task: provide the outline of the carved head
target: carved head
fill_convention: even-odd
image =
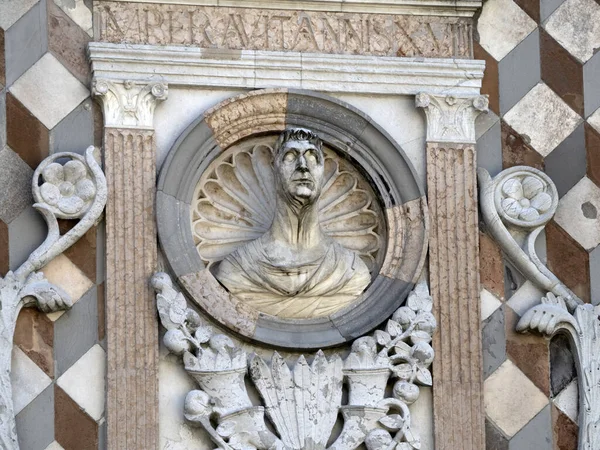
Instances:
[[[322,149],[322,142],[316,134],[309,130],[298,128],[284,130],[275,144],[275,158],[274,162],[277,187],[288,200],[302,204],[314,203],[320,195],[322,187],[324,170],[324,157]]]

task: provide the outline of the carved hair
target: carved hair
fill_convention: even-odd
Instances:
[[[283,131],[280,135],[275,145],[274,150],[275,155],[278,155],[281,150],[288,141],[307,141],[311,144],[315,146],[321,153],[322,149],[322,142],[320,138],[313,132],[307,129],[301,128],[291,128]]]

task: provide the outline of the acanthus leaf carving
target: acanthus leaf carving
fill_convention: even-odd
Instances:
[[[475,120],[479,114],[488,112],[488,96],[464,97],[457,97],[450,95],[444,96],[425,93],[418,93],[415,100],[417,108],[423,108],[427,117],[427,142],[455,143],[475,143]]]
[[[159,81],[140,84],[129,80],[119,81],[95,78],[92,82],[92,94],[101,104],[103,108],[105,127],[122,128],[140,128],[149,129],[153,128],[154,111],[158,102],[166,100],[168,95],[168,85]]]
[[[562,332],[568,336],[575,354],[579,388],[579,450],[591,450],[600,448],[600,307],[586,304],[571,291],[542,263],[535,250],[535,240],[555,213],[558,202],[558,193],[550,178],[542,172],[531,167],[519,166],[505,170],[492,179],[484,169],[479,170],[481,212],[488,230],[500,245],[506,256],[523,275],[547,293],[537,304],[524,313],[515,329],[520,332],[535,332],[550,337]]]
[[[4,278],[0,278],[0,406],[0,448],[10,450],[19,450],[15,421],[10,374],[14,334],[16,323],[20,310],[24,307],[36,307],[44,312],[53,312],[71,308],[72,301],[67,293],[60,288],[48,282],[39,270],[74,243],[99,221],[107,199],[107,187],[104,175],[94,156],[94,147],[88,147],[84,157],[74,153],[56,153],[45,159],[36,170],[33,177],[33,195],[37,203],[33,205],[42,215],[48,225],[48,233],[45,240],[15,272],[8,272]],[[57,217],[80,220],[71,230],[61,236],[58,227]],[[63,165],[57,162],[65,158],[69,160]]]
[[[365,442],[368,450],[399,449],[420,449],[420,439],[412,426],[409,406],[419,398],[419,385],[432,385],[429,369],[435,354],[429,343],[437,326],[435,318],[431,313],[432,301],[425,283],[420,283],[410,295],[406,305],[398,309],[388,322],[387,331],[377,330],[372,335],[360,337],[353,342],[349,355],[343,360],[336,354],[329,357],[319,350],[311,362],[302,354],[291,370],[283,357],[275,351],[269,363],[257,355],[248,355],[227,336],[215,333],[208,327],[200,325],[196,313],[188,308],[183,309],[182,297],[166,273],[156,273],[151,282],[157,294],[159,315],[167,331],[164,338],[165,345],[171,352],[182,356],[185,369],[196,381],[201,389],[191,391],[186,398],[184,415],[188,421],[207,430],[212,440],[220,449],[325,449],[339,411],[344,419],[343,430],[328,450],[353,450]],[[247,373],[261,396],[264,406],[253,406],[246,390],[245,380]],[[265,424],[265,412],[278,433],[270,432]],[[343,385],[349,390],[346,404],[342,404]],[[391,397],[386,396],[386,387],[392,381]],[[216,426],[210,421],[216,417]]]

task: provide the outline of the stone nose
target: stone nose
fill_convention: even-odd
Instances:
[[[306,159],[304,155],[300,155],[298,158],[297,165],[297,169],[303,170],[307,170],[307,164]]]

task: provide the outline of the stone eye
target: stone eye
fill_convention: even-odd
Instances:
[[[317,163],[317,156],[314,151],[310,151],[305,153],[305,157],[307,161],[314,164],[315,163]]]
[[[291,151],[289,152],[287,152],[284,156],[284,161],[288,163],[293,162],[295,159],[295,153]]]

